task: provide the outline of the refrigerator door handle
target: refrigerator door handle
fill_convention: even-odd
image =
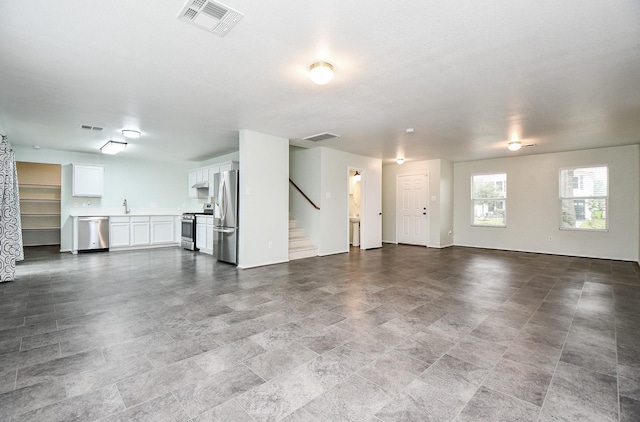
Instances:
[[[233,233],[237,230],[234,228],[227,228],[217,227],[213,227],[213,231],[215,232],[228,233]]]
[[[223,177],[221,184],[220,190],[221,204],[221,214],[223,223],[226,219],[227,210],[226,191],[226,182],[224,178]]]

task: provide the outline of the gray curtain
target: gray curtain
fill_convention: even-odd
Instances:
[[[24,260],[21,224],[17,172],[14,153],[4,135],[0,143],[0,282],[11,281],[15,279],[15,273],[16,261]]]

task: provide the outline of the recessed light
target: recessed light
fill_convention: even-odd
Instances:
[[[396,162],[399,164],[403,164],[405,160],[405,159],[401,157],[400,157],[396,159]]]
[[[412,127],[408,128],[404,131],[408,134],[410,134],[414,133],[414,128],[410,128]]]
[[[134,139],[140,138],[141,134],[139,131],[134,130],[130,130],[126,129],[127,130],[122,130],[122,135],[127,138]]]
[[[33,145],[33,149],[37,150],[41,148],[40,147],[39,145]]]

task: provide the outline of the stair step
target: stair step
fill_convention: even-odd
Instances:
[[[309,246],[312,246],[310,238],[306,237],[297,237],[293,238],[289,238],[289,247],[290,251],[292,249]]]
[[[292,228],[294,229],[289,229],[289,239],[296,238],[304,237],[304,230],[300,228]]]
[[[297,228],[296,227],[297,223],[296,220],[291,220],[290,218],[289,223],[289,229]]]
[[[317,248],[313,246],[309,246],[305,247],[294,248],[289,250],[289,261],[294,260],[308,258],[317,256]]]

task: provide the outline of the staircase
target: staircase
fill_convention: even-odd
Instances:
[[[309,238],[304,236],[304,230],[296,227],[296,220],[289,220],[289,261],[300,259],[317,256],[317,247],[312,245]]]

